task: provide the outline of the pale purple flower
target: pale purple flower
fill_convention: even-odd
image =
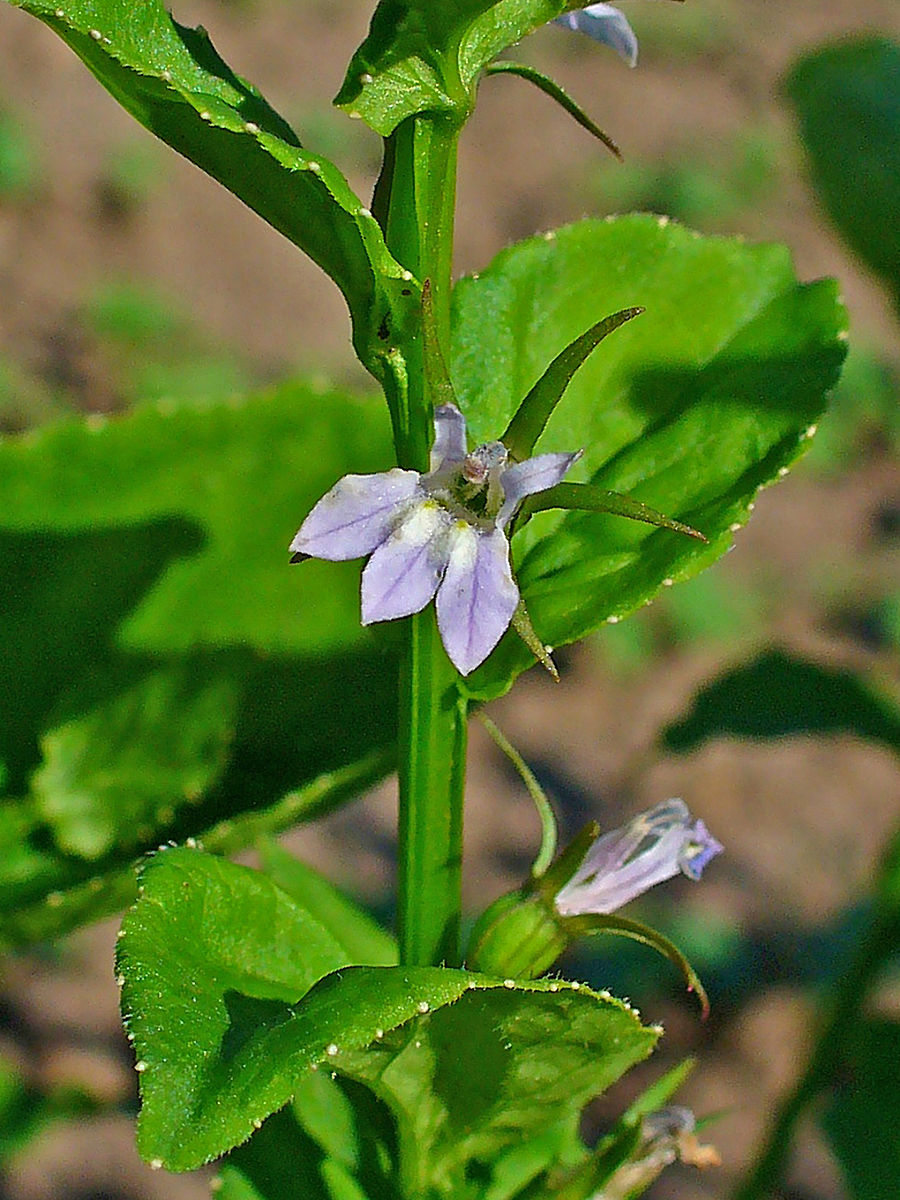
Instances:
[[[554,19],[554,22],[572,30],[586,34],[595,40],[610,46],[632,67],[636,66],[638,57],[638,41],[627,19],[619,9],[608,3],[595,3],[582,8],[565,13]]]
[[[681,873],[698,881],[705,865],[724,848],[707,830],[703,820],[693,820],[685,803],[679,799],[672,799],[660,803],[636,817],[625,826],[597,838],[587,852],[577,871],[555,896],[557,911],[564,916],[611,913],[655,885]]]
[[[520,594],[511,571],[506,529],[522,499],[557,485],[581,452],[543,454],[511,464],[506,447],[497,440],[467,451],[465,417],[453,404],[445,404],[435,411],[435,437],[428,474],[397,468],[374,475],[346,475],[313,507],[290,547],[294,554],[339,562],[371,554],[362,576],[362,624],[406,617],[423,609],[436,594],[437,623],[449,658],[464,676],[486,659],[512,621]]]

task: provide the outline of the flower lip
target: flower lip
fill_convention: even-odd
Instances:
[[[709,861],[725,848],[710,834],[704,822],[698,819],[694,825],[693,833],[690,838],[685,841],[679,860],[680,869],[687,877],[695,881],[700,879],[702,873]]]
[[[682,799],[672,799],[661,803],[635,817],[627,825],[598,837],[588,850],[576,871],[555,897],[555,905],[561,916],[612,913],[656,884],[682,873],[694,880],[699,880],[705,865],[724,848],[708,831],[701,820],[694,821]]]

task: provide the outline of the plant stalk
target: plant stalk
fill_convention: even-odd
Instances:
[[[401,963],[413,965],[457,965],[459,953],[463,808],[467,730],[466,704],[459,687],[459,678],[440,641],[433,604],[405,621],[405,640],[400,673],[398,752],[399,797],[398,834],[398,934]],[[383,227],[389,250],[421,281],[430,280],[438,336],[444,348],[448,345],[458,126],[441,119],[421,115],[407,119],[386,141],[385,164],[373,201],[373,211]],[[400,466],[427,472],[433,432],[433,404],[424,374],[421,336],[409,350],[408,386],[401,410],[393,415],[397,458]]]

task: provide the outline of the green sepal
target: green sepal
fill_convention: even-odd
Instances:
[[[537,659],[557,683],[561,680],[559,674],[547,648],[539,638],[534,628],[524,602],[521,597],[512,618],[512,626]]]
[[[644,311],[641,307],[631,307],[607,316],[592,326],[572,342],[554,359],[523,400],[500,439],[507,448],[512,458],[522,461],[531,456],[535,445],[574,374],[600,342],[612,332]]]
[[[634,1124],[665,1106],[694,1070],[697,1060],[691,1056],[678,1063],[646,1088],[629,1106],[616,1125]]]
[[[552,900],[556,895],[569,881],[578,869],[591,846],[601,832],[596,821],[590,821],[584,826],[540,879],[539,888],[545,896]]]
[[[591,118],[577,102],[555,81],[538,70],[528,65],[506,60],[499,60],[485,67],[485,75],[511,74],[533,84],[541,91],[557,103],[583,128],[604,144],[617,159],[622,160],[623,156],[618,146]]]
[[[703,533],[684,523],[676,520],[630,497],[617,492],[599,488],[594,485],[562,482],[526,500],[521,513],[525,521],[536,512],[557,509],[577,510],[611,514],[643,522],[686,535],[708,544],[708,539]]]
[[[688,991],[695,993],[700,1004],[703,1019],[707,1018],[710,1007],[708,997],[700,978],[685,956],[674,943],[657,931],[642,923],[616,914],[586,914],[559,918],[566,932],[570,941],[580,936],[597,933],[612,933],[630,938],[654,949],[672,962],[684,977]]]

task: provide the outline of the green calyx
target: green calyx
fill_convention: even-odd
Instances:
[[[536,978],[550,968],[567,946],[569,939],[564,932],[552,906],[541,892],[529,894],[525,891],[517,891],[501,897],[482,914],[473,931],[466,960],[468,968],[496,977],[522,979]]]

